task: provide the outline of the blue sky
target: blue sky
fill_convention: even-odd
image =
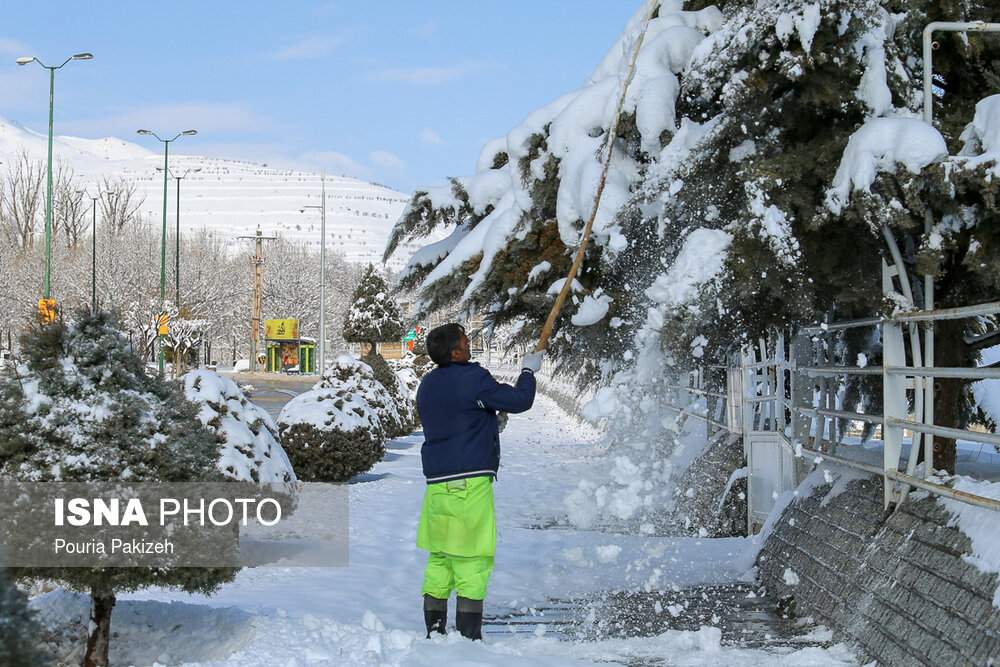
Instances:
[[[115,136],[144,143],[133,131],[143,126],[163,134],[194,126],[201,134],[177,144],[177,151],[327,170],[377,181],[407,192],[420,185],[440,184],[446,176],[471,173],[483,142],[508,131],[533,109],[581,85],[620,33],[640,0],[529,0],[330,2],[207,2],[203,0],[153,3],[91,2],[12,3],[5,8],[0,33],[0,115],[43,132],[47,113],[47,76],[38,66],[16,67],[13,58],[27,53],[51,62],[81,50],[95,53],[93,62],[72,62],[56,76],[56,133],[88,137]]]

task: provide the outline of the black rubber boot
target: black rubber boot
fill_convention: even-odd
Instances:
[[[426,594],[424,596],[424,616],[428,640],[431,636],[432,632],[436,632],[440,634],[446,634],[447,612],[447,599],[439,599]]]
[[[473,640],[482,640],[483,601],[457,597],[456,627],[463,637]]]

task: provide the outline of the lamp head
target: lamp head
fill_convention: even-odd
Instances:
[[[23,66],[35,61],[36,58],[32,56],[25,56],[21,57],[18,57],[16,60],[17,65]]]
[[[92,60],[94,56],[91,53],[85,52],[76,54],[72,55],[72,60]]]
[[[185,136],[192,136],[197,135],[198,131],[194,129],[190,129],[182,132],[181,134]]]
[[[137,134],[142,135],[150,135],[154,134],[150,131],[145,129],[139,129],[138,131],[137,129]]]

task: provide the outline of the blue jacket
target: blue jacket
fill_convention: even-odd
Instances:
[[[499,466],[500,452],[497,412],[518,413],[528,410],[533,404],[536,387],[534,375],[530,370],[523,370],[514,386],[498,383],[486,369],[475,363],[453,363],[447,366],[437,368],[424,376],[418,388],[416,402],[425,438],[421,451],[424,475],[430,483],[487,475],[496,477]]]

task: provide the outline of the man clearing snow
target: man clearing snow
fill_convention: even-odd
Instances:
[[[438,367],[423,378],[417,393],[417,407],[426,439],[421,450],[423,469],[427,483],[417,535],[417,546],[429,552],[422,590],[424,597],[424,613],[428,639],[433,632],[445,633],[448,600],[453,590],[457,593],[456,627],[463,636],[476,640],[481,639],[483,604],[494,561],[496,538],[493,492],[492,485],[499,467],[500,451],[497,412],[518,413],[528,410],[533,404],[536,389],[534,374],[541,367],[542,353],[525,355],[523,369],[514,387],[497,382],[487,370],[471,362],[469,340],[460,324],[447,324],[432,330],[427,337],[427,352]]]

